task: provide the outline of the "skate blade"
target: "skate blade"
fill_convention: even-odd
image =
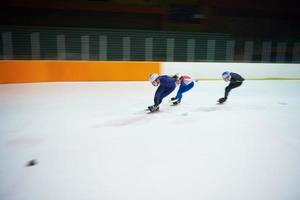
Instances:
[[[151,111],[147,109],[146,112],[148,114],[153,114],[159,112],[161,110]]]

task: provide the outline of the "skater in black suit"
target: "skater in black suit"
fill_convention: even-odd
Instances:
[[[223,72],[222,77],[226,83],[227,82],[229,81],[231,83],[225,88],[225,92],[224,97],[220,98],[218,101],[219,103],[223,103],[227,100],[229,93],[232,89],[236,88],[242,85],[242,84],[245,79],[240,75],[236,73],[225,71],[227,72]]]

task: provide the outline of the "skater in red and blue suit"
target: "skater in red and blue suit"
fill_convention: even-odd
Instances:
[[[148,107],[148,109],[150,112],[154,112],[159,110],[159,106],[164,98],[174,91],[174,90],[176,87],[176,83],[177,79],[173,77],[165,75],[158,76],[160,75],[156,74],[151,74],[149,78],[149,82],[151,82],[153,86],[158,87],[155,93],[154,100],[154,105]]]
[[[184,75],[183,76],[180,74],[175,74],[173,77],[177,79],[177,84],[179,84],[180,85],[177,93],[176,97],[171,98],[171,103],[172,101],[173,105],[178,105],[181,101],[184,93],[190,90],[194,87],[194,81],[190,76]]]

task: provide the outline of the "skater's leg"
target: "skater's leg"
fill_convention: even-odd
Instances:
[[[238,87],[242,85],[242,82],[239,82],[235,83],[230,83],[225,89],[225,93],[224,97],[227,98],[229,94],[229,92],[233,89]]]
[[[162,97],[163,98],[164,98],[170,94],[174,91],[176,87],[168,87],[170,88],[165,88],[167,89],[163,92]]]
[[[181,84],[177,93],[176,98],[177,98],[180,103],[183,95],[182,94],[188,91],[193,88],[194,84],[194,82],[191,83],[187,85],[183,84]]]
[[[156,92],[155,95],[154,99],[154,103],[156,106],[160,105],[163,99],[164,98],[174,91],[174,90],[176,87],[176,85],[173,86],[175,87],[159,87]]]
[[[161,103],[163,98],[162,97],[163,94],[165,89],[164,87],[159,86],[157,90],[156,91],[154,98],[154,105],[157,106]]]

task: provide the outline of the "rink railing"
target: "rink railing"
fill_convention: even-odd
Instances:
[[[0,60],[71,60],[94,61],[147,61],[170,62],[241,62],[248,63],[252,62],[269,63],[300,63],[300,42],[298,37],[275,39],[241,38],[237,38],[230,34],[221,33],[174,31],[161,31],[122,29],[82,28],[66,27],[45,27],[17,26],[0,26]]]

